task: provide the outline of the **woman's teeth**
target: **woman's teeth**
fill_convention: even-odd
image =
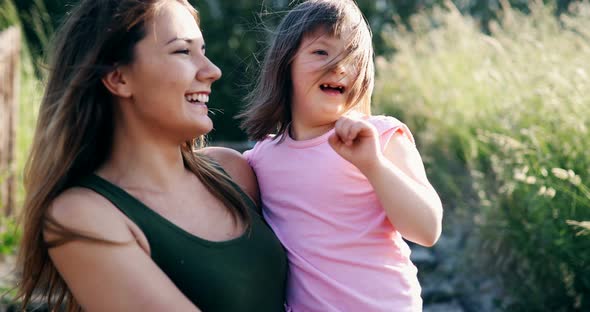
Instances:
[[[203,94],[199,93],[200,94],[189,94],[185,95],[185,99],[190,102],[194,103],[195,102],[206,103],[209,101],[209,97],[207,94]]]

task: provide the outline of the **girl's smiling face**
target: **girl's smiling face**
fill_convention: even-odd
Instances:
[[[291,108],[294,123],[304,123],[310,126],[330,124],[334,122],[345,113],[348,95],[356,70],[353,66],[340,62],[345,53],[346,41],[340,38],[328,35],[321,27],[316,30],[304,36],[291,64],[292,91]],[[326,70],[335,64],[334,69]]]
[[[187,7],[176,1],[167,1],[160,9],[157,15],[145,25],[146,36],[136,45],[134,52],[134,60],[130,65],[122,66],[121,70],[128,86],[129,96],[132,100],[132,105],[129,111],[133,120],[138,120],[142,126],[159,135],[173,133],[176,139],[183,141],[197,137],[210,131],[213,125],[209,117],[207,104],[212,83],[221,77],[221,72],[205,55],[205,45],[201,31],[196,20]]]

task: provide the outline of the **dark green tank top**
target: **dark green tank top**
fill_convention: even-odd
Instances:
[[[172,223],[117,186],[96,175],[90,175],[80,181],[75,185],[91,189],[108,199],[141,229],[149,242],[152,259],[185,295],[204,312],[215,311],[230,311],[234,312],[245,311],[269,312],[284,311],[285,288],[287,269],[287,262],[284,250],[278,239],[254,208],[254,204],[242,191],[238,186],[232,183],[248,204],[252,223],[242,236],[227,241],[215,242],[202,239],[187,232]]]

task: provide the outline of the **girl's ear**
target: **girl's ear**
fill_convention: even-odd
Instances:
[[[121,67],[117,66],[113,70],[109,72],[101,79],[106,88],[113,94],[120,97],[125,98],[130,98],[132,95],[132,90],[131,86],[124,73]]]

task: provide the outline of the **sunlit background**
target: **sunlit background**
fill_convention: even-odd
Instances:
[[[443,199],[445,211],[443,235],[436,247],[424,249],[413,246],[413,259],[419,266],[426,311],[590,311],[590,3],[566,0],[550,1],[462,0],[376,1],[357,0],[373,29],[377,71],[376,86],[373,97],[374,113],[393,115],[407,124],[414,133],[431,181]],[[224,71],[222,79],[215,83],[211,99],[215,129],[209,137],[210,144],[241,147],[249,145],[234,116],[243,106],[243,98],[255,77],[270,29],[294,2],[286,0],[263,1],[243,0],[201,0],[191,2],[199,9],[209,57]],[[22,171],[31,141],[45,75],[44,52],[64,15],[75,1],[57,0],[0,0],[0,31],[16,24],[22,35],[15,163],[0,170],[0,186],[11,175],[15,176],[14,212],[8,215],[7,203],[0,202],[0,293],[8,292],[0,302],[9,303],[15,274],[9,274],[20,235],[15,221],[23,198]]]

